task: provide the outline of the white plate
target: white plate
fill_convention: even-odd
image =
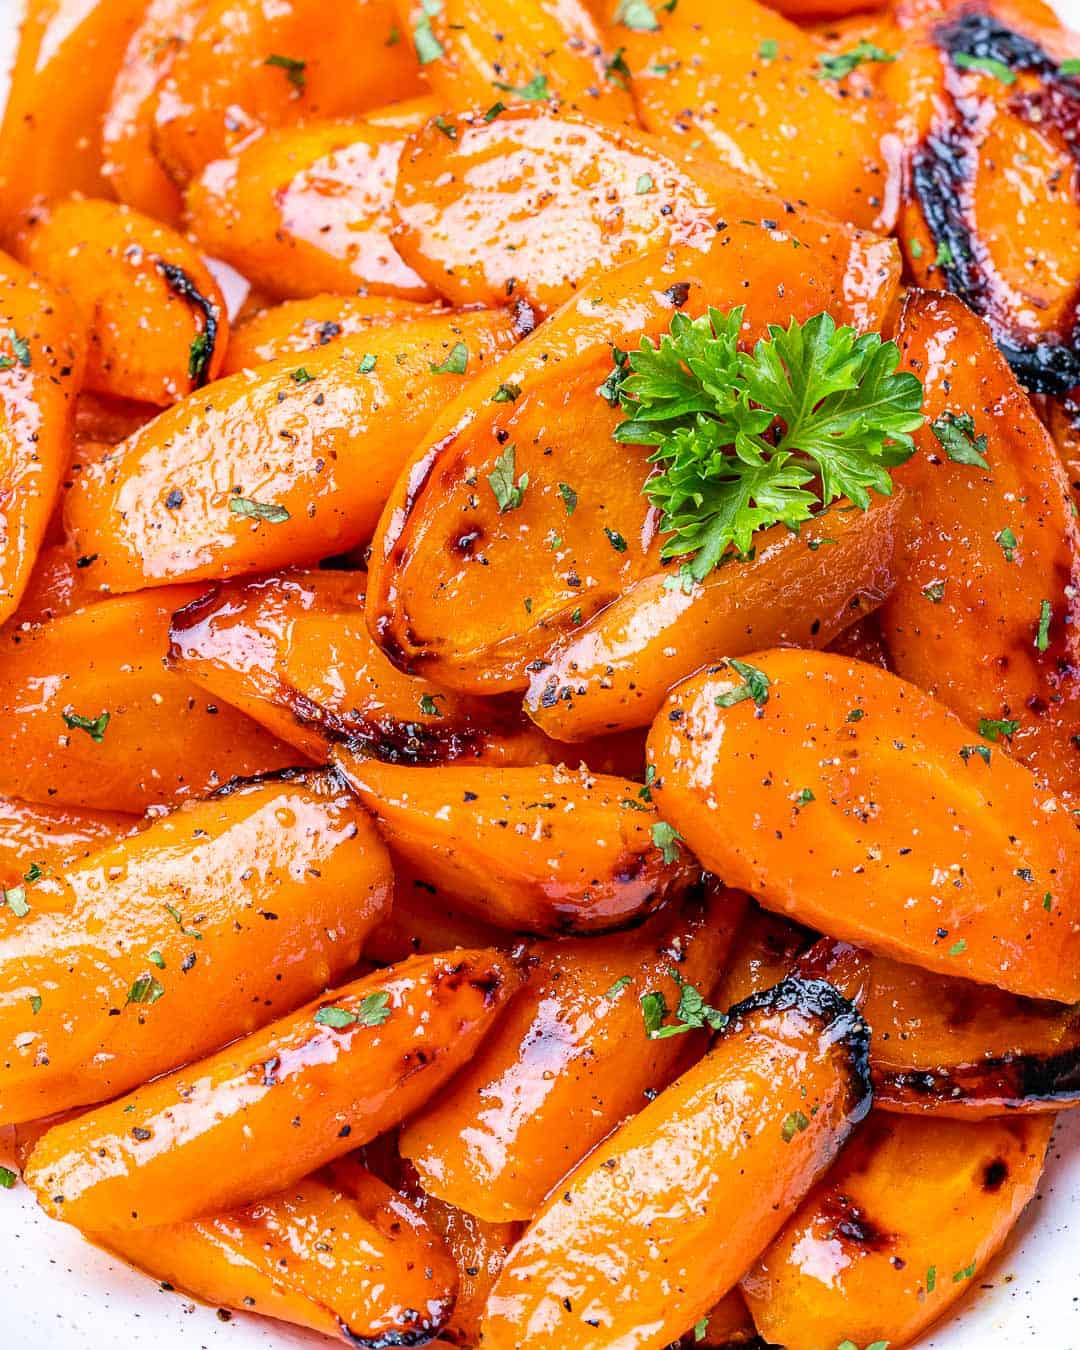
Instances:
[[[20,1184],[13,1191],[0,1191],[0,1253],[4,1290],[0,1324],[0,1350],[130,1350],[137,1345],[163,1350],[310,1350],[331,1345],[325,1338],[247,1314],[222,1314],[170,1291],[85,1242],[74,1230],[47,1219]],[[1062,1118],[1051,1145],[1051,1156],[1039,1195],[1026,1212],[1003,1253],[957,1311],[918,1343],[921,1350],[1021,1350],[1030,1345],[1045,1350],[1080,1350],[1080,1111]],[[20,0],[0,0],[0,103],[14,44]],[[1059,0],[1058,11],[1080,29],[1080,0]],[[11,1162],[9,1141],[0,1130],[0,1160]],[[60,0],[74,11],[87,7],[88,0]]]

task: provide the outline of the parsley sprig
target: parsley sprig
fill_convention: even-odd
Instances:
[[[913,454],[912,433],[922,425],[922,388],[915,375],[897,370],[900,355],[895,344],[836,323],[826,312],[784,328],[772,325],[750,354],[737,349],[744,309],[712,310],[696,320],[677,313],[657,345],[644,337],[637,352],[614,352],[615,368],[599,391],[627,414],[614,433],[617,441],[656,447],[650,461],[662,467],[646,484],[645,493],[662,511],[661,527],[671,533],[662,550],[665,557],[689,556],[684,574],[699,582],[730,552],[746,554],[757,531],[780,522],[793,528],[841,496],[866,510],[871,490],[888,496],[893,488],[888,470]]]

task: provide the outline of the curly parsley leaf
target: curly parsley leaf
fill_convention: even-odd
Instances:
[[[888,496],[892,487],[889,469],[911,457],[913,432],[922,425],[922,388],[915,375],[898,371],[899,349],[876,334],[858,335],[823,313],[784,329],[773,325],[749,354],[737,348],[744,310],[737,308],[726,314],[714,309],[696,320],[677,313],[657,344],[643,338],[638,351],[615,355],[616,369],[600,389],[605,399],[617,398],[627,418],[614,431],[618,441],[655,447],[650,461],[662,467],[646,484],[645,492],[662,513],[661,527],[670,533],[662,552],[666,558],[689,554],[689,577],[700,582],[730,551],[745,555],[756,532],[779,522],[795,529],[822,507],[844,496],[865,510],[872,491]]]

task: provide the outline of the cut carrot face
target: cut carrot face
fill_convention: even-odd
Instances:
[[[715,1001],[719,1007],[725,1008],[772,987],[792,972],[799,955],[814,944],[814,935],[809,931],[751,903],[733,944],[732,950],[715,993]]]
[[[651,723],[672,686],[708,662],[771,645],[823,647],[860,616],[872,611],[891,591],[895,574],[894,556],[904,531],[905,505],[899,496],[876,499],[866,513],[848,503],[833,505],[796,533],[780,525],[760,534],[752,559],[729,561],[691,588],[670,585],[671,571],[642,578],[576,634],[565,636],[535,668],[525,702],[527,714],[549,735],[559,740],[574,740]]]
[[[846,1339],[858,1345],[908,1343],[939,1318],[977,1282],[1037,1189],[1053,1123],[1052,1118],[1017,1118],[976,1123],[906,1119],[875,1115],[865,1124],[839,1163],[745,1276],[741,1285],[762,1338],[796,1350],[826,1350]]]
[[[237,777],[286,767],[301,758],[242,714],[207,697],[196,685],[163,667],[173,609],[196,598],[198,590],[186,587],[102,601],[29,632],[4,630],[0,654],[0,792],[33,801],[56,802],[76,807],[140,813],[150,806],[204,793]]]
[[[439,887],[444,887],[477,917],[509,930],[552,935],[601,932],[625,926],[653,910],[694,876],[693,863],[653,838],[660,823],[652,806],[641,800],[638,782],[550,765],[521,768],[444,766],[438,774],[376,761],[338,746],[330,757],[376,820],[389,845]]]
[[[0,797],[0,887],[13,888],[29,885],[28,875],[34,880],[70,869],[112,840],[131,831],[137,825],[137,817],[118,812],[93,811],[57,805],[36,804],[9,797]]]
[[[70,302],[14,260],[0,254],[0,471],[0,625],[15,611],[28,584],[39,548],[43,545],[70,455],[76,396],[82,382],[85,358],[84,333]]]
[[[210,163],[186,194],[188,219],[195,234],[207,251],[228,262],[269,295],[285,299],[312,296],[327,291],[385,294],[413,300],[429,299],[435,294],[398,254],[389,237],[389,216],[404,139],[402,132],[361,123],[331,122],[277,130],[266,135],[234,157]]]
[[[1065,474],[1051,440],[981,321],[953,296],[913,291],[906,302],[898,338],[903,363],[923,380],[927,426],[916,435],[918,454],[896,472],[916,506],[915,527],[897,558],[898,583],[881,615],[882,632],[894,670],[942,701],[986,741],[1015,756],[1055,790],[1072,793],[1080,789],[1080,682],[1077,677],[1080,568],[1080,540]]]
[[[449,1318],[454,1302],[458,1274],[439,1237],[412,1206],[374,1176],[352,1167],[346,1175],[308,1177],[289,1189],[250,1206],[213,1217],[153,1229],[109,1232],[106,1246],[159,1280],[192,1294],[214,1306],[254,1312],[318,1331],[355,1346],[418,1344],[436,1334]]]
[[[345,740],[354,751],[396,763],[432,765],[459,760],[522,764],[546,761],[555,747],[524,718],[517,704],[445,692],[395,669],[374,643],[364,620],[365,573],[322,571],[289,573],[218,586],[174,615],[168,665],[245,713],[314,760],[324,759],[331,744]]]
[[[393,39],[396,27],[390,0],[361,0],[357,3],[327,5],[319,0],[291,0],[287,5],[268,4],[263,0],[209,0],[190,39],[176,54],[155,98],[154,150],[171,178],[183,186],[211,161],[236,152],[268,129],[323,118],[353,115],[424,91],[410,43]]]
[[[520,4],[512,0],[445,0],[437,6],[417,0],[393,0],[401,25],[409,34],[423,73],[444,110],[482,110],[501,104],[549,102],[566,105],[598,121],[634,122],[633,106],[624,80],[611,65],[597,21],[582,0],[559,0],[559,4]]]
[[[418,954],[434,954],[465,947],[497,946],[506,939],[503,931],[463,911],[460,902],[453,894],[443,891],[423,875],[424,869],[414,866],[392,853],[394,872],[394,900],[389,914],[365,943],[364,956],[380,964],[392,964]]]
[[[698,1000],[708,1001],[715,972],[722,967],[745,901],[733,893],[717,892],[704,907],[699,901],[673,907],[630,933],[578,941],[536,944],[530,951],[531,977],[479,1054],[448,1091],[405,1126],[399,1142],[401,1153],[412,1160],[426,1190],[489,1221],[530,1220],[553,1187],[607,1134],[663,1088],[705,1048],[709,1026]],[[652,1009],[681,1007],[689,997],[695,1011],[659,1026]]]
[[[746,304],[743,338],[750,343],[768,324],[829,309],[840,319],[877,329],[891,305],[896,279],[893,245],[827,234],[796,249],[789,233],[734,219],[704,251],[686,246],[632,260],[587,286],[444,411],[401,473],[373,543],[368,615],[374,634],[394,663],[454,688],[482,693],[527,687],[528,664],[642,577],[659,571],[658,513],[641,492],[650,471],[647,447],[616,442],[612,434],[621,416],[604,392],[614,370],[612,346],[625,352],[668,331],[673,314],[700,317],[708,308]],[[788,280],[779,295],[773,276],[780,266]]]
[[[728,1291],[828,1167],[853,1128],[869,1109],[870,1092],[866,1064],[868,1032],[858,1013],[827,984],[793,978],[736,1008],[715,1049],[597,1148],[557,1189],[513,1250],[490,1296],[484,1321],[483,1344],[493,1350],[562,1345],[588,1350],[622,1344],[657,1350],[690,1329]]]
[[[694,1345],[702,1346],[709,1350],[730,1350],[734,1347],[751,1344],[757,1342],[757,1334],[746,1302],[737,1285],[725,1295],[694,1328],[692,1334]]]
[[[384,296],[343,296],[335,294],[321,294],[308,298],[285,302],[253,313],[232,328],[221,374],[227,375],[282,357],[304,353],[326,345],[340,337],[361,334],[374,327],[388,327],[416,318],[432,317],[438,312],[426,304]]]
[[[652,792],[662,816],[709,869],[788,917],[898,960],[1000,987],[1016,994],[1073,1003],[1080,999],[1080,893],[1074,824],[1028,770],[987,744],[973,744],[971,731],[921,691],[890,673],[831,654],[772,650],[695,677],[677,688],[655,721],[648,748],[656,776]]]
[[[218,376],[228,339],[228,320],[221,292],[196,249],[173,229],[127,207],[95,199],[63,203],[41,216],[20,240],[20,257],[69,296],[90,336],[85,381],[87,388],[116,397],[167,406]]]
[[[35,1147],[23,1175],[49,1213],[90,1233],[173,1223],[245,1205],[278,1191],[398,1124],[444,1084],[470,1057],[521,980],[513,965],[483,949],[414,959],[348,984],[214,1055],[49,1131]]]
[[[6,925],[0,947],[0,1119],[27,1120],[116,1095],[278,1017],[344,975],[358,958],[366,935],[387,913],[392,891],[391,863],[373,827],[346,791],[326,776],[257,784],[189,805],[68,869],[23,887],[22,919]],[[46,894],[45,912],[37,913],[37,893]]]
[[[296,361],[285,357],[250,374],[236,374],[174,406],[119,446],[105,461],[84,473],[65,500],[66,521],[80,553],[98,555],[97,573],[112,591],[130,591],[167,581],[211,579],[322,559],[368,541],[399,469],[442,405],[478,371],[517,340],[512,319],[506,314],[479,313],[423,320],[342,340]]]
[[[191,40],[206,7],[205,0],[151,0],[143,6],[145,12],[127,45],[107,102],[102,125],[102,174],[120,200],[170,225],[179,225],[184,207],[180,192],[156,158],[154,146],[154,114],[159,87],[171,71],[177,53]]]
[[[108,187],[102,176],[101,156],[95,138],[129,39],[142,19],[148,0],[92,0],[78,5],[58,4],[56,0],[27,0],[0,135],[0,240],[9,248],[38,205],[79,192],[92,196],[108,195]]]
[[[756,0],[734,0],[720,8],[710,0],[680,0],[674,9],[657,6],[651,24],[636,23],[619,0],[610,0],[611,40],[623,48],[639,117],[647,130],[677,140],[702,140],[712,156],[733,169],[752,175],[784,196],[864,227],[889,228],[898,208],[897,193],[881,143],[894,115],[890,104],[873,89],[861,65],[842,75],[830,73],[825,43]],[[797,137],[801,153],[791,153]]]

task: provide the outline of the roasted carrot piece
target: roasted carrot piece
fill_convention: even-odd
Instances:
[[[154,120],[156,101],[161,83],[171,71],[176,55],[191,39],[206,7],[205,0],[148,0],[141,19],[127,45],[109,95],[102,123],[102,175],[120,200],[171,226],[180,223],[183,205],[181,193],[156,158],[154,147]]]
[[[69,301],[14,260],[0,254],[0,457],[0,625],[16,610],[47,531],[70,454],[76,395],[82,382],[85,358],[84,332]]]
[[[582,0],[522,4],[512,0],[444,0],[437,6],[417,0],[393,0],[401,25],[409,32],[423,72],[445,110],[483,110],[500,103],[548,101],[564,103],[599,121],[633,122],[635,113],[624,81],[610,63],[598,25]]]
[[[730,1350],[734,1347],[756,1343],[758,1338],[745,1298],[736,1285],[696,1324],[689,1336],[684,1337],[684,1344],[718,1350]]]
[[[832,1350],[843,1338],[864,1346],[879,1341],[895,1346],[907,1345],[973,1287],[1036,1192],[1053,1122],[1051,1117],[968,1123],[888,1117],[874,1114],[858,1134],[837,1164],[743,1279],[742,1286],[761,1337],[794,1350]]]
[[[521,979],[512,965],[495,953],[483,950],[413,959],[345,985],[219,1053],[50,1130],[35,1147],[23,1175],[49,1213],[91,1233],[173,1223],[238,1207],[282,1189],[399,1123],[443,1085],[472,1054]]]
[[[751,903],[740,927],[714,997],[715,1004],[723,1009],[772,987],[792,972],[799,955],[814,944],[814,934],[783,918]]]
[[[891,105],[873,89],[861,66],[841,79],[830,78],[822,60],[828,51],[820,40],[756,0],[734,0],[720,8],[711,0],[680,0],[675,8],[656,7],[652,23],[629,20],[619,0],[610,0],[612,41],[623,47],[639,117],[647,130],[677,139],[700,139],[721,163],[755,176],[786,197],[862,226],[889,229],[897,210],[897,193],[880,140],[894,120]]]
[[[212,1217],[145,1230],[111,1231],[105,1240],[108,1248],[153,1276],[212,1305],[255,1312],[333,1336],[352,1346],[422,1344],[440,1331],[453,1309],[458,1274],[439,1237],[410,1204],[372,1175],[353,1168],[344,1186],[340,1175],[310,1177],[253,1205]]]
[[[528,959],[536,963],[529,981],[478,1055],[447,1091],[410,1121],[400,1135],[400,1153],[414,1162],[424,1189],[489,1221],[530,1220],[553,1187],[597,1144],[704,1051],[708,1024],[701,1019],[669,1023],[683,1033],[649,1038],[640,1000],[659,993],[673,1011],[686,987],[708,1000],[716,971],[722,967],[744,904],[742,897],[720,891],[704,907],[699,901],[668,908],[639,930],[600,938],[535,944]]]
[[[342,337],[364,333],[374,327],[392,326],[416,318],[432,317],[436,312],[431,306],[390,296],[343,296],[336,294],[321,294],[309,298],[285,302],[255,312],[232,328],[221,374],[227,375],[285,356],[306,353]]]
[[[183,186],[211,161],[233,153],[270,128],[323,118],[351,115],[424,92],[411,44],[394,40],[396,28],[390,0],[356,0],[352,3],[327,5],[318,0],[291,0],[287,5],[261,0],[209,0],[190,39],[177,54],[160,86],[155,106],[154,149],[170,177]]]
[[[0,136],[0,240],[9,247],[34,209],[44,201],[61,199],[77,191],[96,196],[109,193],[101,171],[101,155],[95,139],[115,76],[127,44],[146,7],[146,0],[92,0],[75,6],[51,0],[27,0]]]
[[[0,888],[26,887],[39,877],[67,870],[97,851],[110,841],[131,831],[137,823],[137,817],[118,812],[77,809],[61,805],[36,804],[9,797],[0,797]]]
[[[516,337],[512,319],[504,314],[478,313],[422,320],[345,339],[297,360],[285,357],[260,368],[256,377],[240,372],[177,404],[117,448],[105,463],[83,474],[65,500],[66,520],[80,554],[98,554],[97,572],[113,592],[136,590],[163,581],[211,579],[318,560],[368,541],[399,469],[441,406]]]
[[[668,330],[673,313],[696,317],[712,306],[746,305],[745,341],[752,342],[768,324],[829,310],[840,320],[870,329],[879,327],[895,292],[894,245],[824,228],[796,249],[789,234],[735,218],[704,250],[685,246],[633,260],[587,285],[513,352],[502,358],[440,416],[403,470],[382,517],[372,550],[367,616],[382,647],[401,668],[427,672],[440,684],[474,693],[523,688],[528,684],[527,664],[641,577],[659,571],[658,514],[641,492],[650,470],[647,448],[614,442],[611,435],[621,416],[598,391],[612,371],[612,344],[626,351]],[[778,268],[786,279],[780,295],[776,283]]]
[[[83,388],[76,399],[74,434],[76,453],[87,445],[96,446],[117,444],[138,430],[159,413],[160,409],[151,404],[117,398]]]
[[[389,215],[404,138],[403,132],[374,127],[361,122],[328,122],[274,130],[231,158],[210,163],[186,193],[188,219],[196,236],[208,252],[230,263],[269,295],[285,299],[307,297],[330,291],[382,294],[417,300],[429,299],[435,294],[399,255],[391,241]]]
[[[259,783],[183,807],[65,871],[25,886],[22,922],[7,925],[0,946],[0,1119],[24,1120],[116,1095],[270,1021],[343,976],[357,960],[365,937],[388,911],[393,883],[389,858],[372,825],[347,792],[330,777],[315,775],[290,781]],[[36,913],[39,891],[51,912]]]
[[[671,686],[709,661],[773,645],[820,647],[887,597],[895,580],[894,556],[904,534],[906,512],[901,494],[875,500],[866,513],[848,504],[834,504],[797,533],[779,525],[758,535],[752,559],[727,563],[691,589],[668,586],[668,571],[641,579],[577,633],[564,637],[534,666],[525,711],[549,735],[560,740],[574,740],[651,723]]]
[[[432,883],[424,875],[424,868],[415,866],[391,852],[394,869],[394,897],[391,912],[366,941],[364,952],[366,957],[381,964],[392,964],[418,954],[433,954],[464,947],[495,946],[505,941],[505,932],[463,911],[458,898]]]
[[[24,632],[52,619],[65,616],[101,598],[94,588],[89,570],[94,563],[78,558],[68,543],[45,544],[38,553],[17,609],[8,621],[8,629]],[[5,635],[0,631],[0,644]]]
[[[99,200],[77,200],[61,204],[39,217],[20,240],[19,253],[26,263],[68,294],[90,336],[85,381],[87,388],[112,396],[159,405],[170,404],[218,376],[228,339],[228,317],[220,290],[197,250],[175,230],[125,206]]]
[[[1053,444],[980,319],[952,296],[912,291],[905,305],[898,339],[904,367],[917,372],[924,385],[927,425],[916,435],[917,455],[896,472],[916,503],[916,526],[897,558],[898,582],[880,617],[882,632],[893,669],[942,701],[972,728],[991,738],[1060,792],[1080,790],[1080,682],[1077,677],[1080,568],[1080,537],[1069,498],[1068,483]]]
[[[653,842],[653,826],[659,823],[653,807],[639,798],[639,783],[550,764],[520,768],[443,766],[437,774],[370,759],[338,746],[330,757],[376,820],[390,846],[438,886],[445,886],[473,915],[509,930],[552,935],[601,932],[625,926],[654,909],[690,879],[694,866]]]
[[[492,1292],[484,1320],[483,1344],[491,1350],[573,1344],[576,1350],[596,1350],[622,1343],[657,1350],[691,1328],[734,1284],[753,1257],[770,1241],[837,1153],[871,1102],[866,1063],[868,1032],[858,1013],[827,984],[793,978],[736,1007],[715,1049],[603,1143],[556,1189],[512,1252]]]
[[[375,644],[364,622],[365,573],[323,571],[287,573],[217,586],[173,617],[169,667],[197,682],[315,760],[324,759],[330,745],[340,741],[377,758],[416,765],[437,764],[461,759],[510,764],[544,762],[556,748],[523,717],[517,704],[446,692],[395,669]]]
[[[741,669],[712,670],[680,684],[658,716],[648,742],[658,809],[705,866],[775,910],[839,938],[926,969],[992,984],[1017,994],[1071,1003],[1080,998],[1080,893],[1074,825],[1025,768],[987,745],[971,745],[971,733],[953,715],[914,686],[880,669],[831,654],[775,650],[751,655]]]
[[[195,684],[163,668],[172,609],[195,598],[197,591],[187,587],[101,601],[28,632],[6,628],[0,635],[0,793],[83,808],[140,812],[150,806],[209,791],[232,778],[285,767],[301,758],[240,713],[208,699]]]
[[[800,234],[808,214],[745,176],[630,128],[605,126],[573,113],[545,104],[507,109],[491,120],[479,112],[434,120],[408,138],[401,159],[393,205],[398,224],[392,236],[398,251],[432,287],[454,304],[504,305],[508,296],[525,298],[542,315],[559,307],[586,281],[633,257],[668,244],[703,242],[715,232],[718,220],[742,217],[785,219],[785,226]]]

